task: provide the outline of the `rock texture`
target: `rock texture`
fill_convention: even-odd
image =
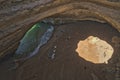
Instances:
[[[59,18],[63,20],[67,19],[78,20],[90,20],[102,22],[106,22],[110,24],[114,27],[119,31],[120,31],[120,3],[116,2],[111,2],[107,0],[10,0],[8,1],[4,0],[0,0],[0,58],[1,58],[7,54],[13,53],[17,47],[19,43],[19,42],[27,30],[34,24],[39,21],[45,19],[43,18],[51,17],[57,19],[55,18]]]

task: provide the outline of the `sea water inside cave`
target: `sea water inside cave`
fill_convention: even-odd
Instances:
[[[50,38],[51,38],[54,28],[52,25],[42,22],[40,22],[36,23],[35,25],[33,25],[31,29],[29,29],[21,40],[19,45],[15,53],[14,57],[19,60],[19,59],[22,60],[20,59],[24,60],[29,58],[33,56],[38,53],[39,50],[41,46],[42,46],[47,43]]]

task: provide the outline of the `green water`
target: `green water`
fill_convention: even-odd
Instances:
[[[49,28],[50,30],[50,27],[51,25],[46,24],[42,22],[40,22],[34,25],[33,26],[29,31],[28,29],[28,33],[27,31],[23,38],[20,42],[20,44],[16,52],[14,57],[17,59],[23,58],[27,57],[33,53],[36,54],[37,51],[35,51],[38,46],[40,47],[42,45],[39,46],[40,43],[41,45],[41,38],[43,37],[44,39],[42,39],[42,41],[46,40],[46,36],[45,38],[46,35],[44,36],[43,36],[45,33]]]

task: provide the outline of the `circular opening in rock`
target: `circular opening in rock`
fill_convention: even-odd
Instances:
[[[92,62],[93,63],[106,63],[107,64],[109,59],[111,58],[114,51],[114,50],[110,44],[103,40],[97,37],[91,36],[90,36],[84,40],[80,40],[78,44],[77,43],[77,47],[76,51],[79,55],[81,57],[88,61]]]

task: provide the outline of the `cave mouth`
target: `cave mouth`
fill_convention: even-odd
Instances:
[[[58,20],[57,21],[53,19],[53,20],[52,19],[44,19],[43,21],[40,21],[46,25],[49,25],[49,26],[52,24],[55,29],[55,26],[62,26],[62,25],[72,25],[73,24],[74,25],[74,24],[78,24],[76,26],[78,26],[80,28],[78,29],[79,31],[78,32],[81,31],[81,34],[83,34],[85,39],[86,38],[85,40],[81,40],[77,43],[77,47],[75,51],[78,53],[79,56],[86,60],[85,60],[93,63],[99,64],[99,63],[105,63],[108,64],[108,60],[111,59],[112,55],[114,51],[113,47],[111,46],[111,44],[107,43],[107,40],[103,40],[106,37],[106,38],[109,37],[107,34],[109,34],[109,33],[105,33],[104,36],[103,36],[104,38],[102,38],[102,35],[103,35],[102,31],[103,29],[106,29],[106,30],[110,31],[110,29],[115,30],[113,27],[107,24],[103,24],[95,21],[89,21],[89,20],[86,20],[86,21],[69,21],[67,20],[67,21],[60,21],[60,20]],[[29,46],[26,47],[26,45],[29,42],[32,43],[33,39],[36,39],[36,36],[35,35],[37,34],[38,35],[37,33],[41,34],[41,31],[44,31],[45,26],[41,25],[42,26],[44,27],[40,29],[40,31],[37,32],[36,34],[33,34],[33,32],[36,32],[34,29],[35,26],[34,26],[30,30],[28,30],[28,32],[26,32],[26,33],[30,32],[32,30],[32,33],[29,34],[29,37],[27,39],[23,37],[23,39],[20,41],[25,43],[22,44],[22,46],[18,47],[18,49],[20,53],[20,50],[22,50],[22,52],[25,52],[26,55],[26,51],[28,54],[31,54],[30,51],[28,51],[30,47],[31,48],[31,46],[29,47]],[[40,27],[40,25],[37,25],[37,24],[42,24],[38,22],[38,23],[34,24],[37,25],[36,27]],[[38,43],[36,43],[36,40],[35,40],[35,43],[32,46],[35,46],[35,43],[38,45]],[[92,26],[88,27],[88,24],[90,24]],[[36,49],[37,47],[34,47],[35,48],[34,51],[36,51]],[[37,36],[38,38],[41,38]],[[87,25],[86,23],[88,23]],[[81,26],[79,24],[81,24]],[[91,37],[90,35],[92,35]],[[33,37],[30,37],[33,36]],[[38,49],[37,52],[38,52]],[[98,25],[100,25],[98,26]],[[29,38],[31,38],[29,39]],[[23,44],[25,44],[23,45]],[[88,34],[89,33],[89,34]],[[27,34],[28,35],[28,34]],[[41,36],[41,35],[40,35]],[[89,37],[88,36],[89,36]],[[87,38],[86,37],[87,37]],[[81,38],[82,39],[82,38]],[[101,38],[102,38],[102,39]],[[30,40],[30,41],[29,40]],[[32,40],[32,41],[31,40]],[[108,41],[109,42],[109,41]],[[29,44],[28,44],[29,45]],[[25,45],[25,46],[24,46]],[[87,47],[87,48],[86,47]],[[31,50],[31,49],[30,50]]]
[[[104,40],[101,39],[97,37],[91,36],[90,36],[84,40],[81,40],[78,42],[76,51],[80,57],[84,58],[84,59],[93,63],[104,63],[108,64],[108,60],[111,58],[114,51],[113,47],[108,43]]]

